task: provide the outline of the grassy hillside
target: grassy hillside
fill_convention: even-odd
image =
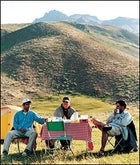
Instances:
[[[2,92],[2,104],[10,102],[13,98],[20,99],[20,95],[15,96],[12,91],[15,90],[24,95],[27,95],[31,97],[45,96],[48,94],[59,94],[68,93],[74,94],[79,93],[100,98],[112,100],[123,98],[129,101],[138,101],[138,95],[139,84],[138,79],[138,58],[131,56],[123,51],[117,49],[110,46],[110,44],[97,40],[97,35],[95,36],[82,30],[76,28],[66,23],[36,23],[22,28],[18,26],[18,30],[10,32],[2,37],[2,43],[1,47],[2,51],[1,57],[2,61],[1,69],[2,73]],[[10,85],[12,81],[14,83]],[[9,88],[6,88],[8,84]]]
[[[30,25],[30,23],[22,23],[20,24],[1,24],[1,30],[5,30],[9,33],[10,33],[23,28]]]
[[[103,44],[105,44],[126,53],[133,56],[137,57],[139,56],[139,52],[138,48],[139,44],[139,40],[138,36],[126,30],[120,28],[114,27],[116,26],[102,25],[97,25],[93,26],[84,24],[71,23],[67,23],[69,24],[83,31],[84,31],[90,35],[92,35],[98,41],[103,42]]]

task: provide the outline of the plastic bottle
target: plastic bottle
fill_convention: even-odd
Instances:
[[[71,117],[70,120],[71,118],[72,122],[77,123],[79,122],[78,116],[78,112],[74,112]]]
[[[74,123],[78,123],[79,121],[78,116],[78,112],[75,112],[74,115]]]

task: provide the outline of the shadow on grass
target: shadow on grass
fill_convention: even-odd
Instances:
[[[86,152],[76,155],[76,160],[79,161],[83,159],[90,158],[94,158],[92,157],[97,158],[101,158],[101,156],[98,156],[97,152]],[[102,157],[112,156],[116,154],[122,154],[122,152],[114,151],[112,154],[111,151],[113,150],[109,150],[104,152],[104,156]],[[123,154],[125,154],[124,152]]]
[[[65,151],[60,150],[54,154],[55,153],[50,152],[50,150],[48,150],[45,152],[44,148],[43,150],[39,150],[35,151],[35,153],[29,156],[25,157],[22,156],[22,153],[18,153],[10,154],[4,159],[1,160],[1,164],[29,164],[54,164],[56,161],[60,160],[64,161],[65,159],[65,161],[69,160],[69,161],[73,159],[73,157],[69,155],[69,153],[65,155],[64,152]]]
[[[1,160],[1,164],[18,164],[16,163],[21,164],[30,164],[34,163],[39,164],[43,161],[44,154],[45,154],[44,150],[37,150],[39,151],[35,151],[35,153],[29,156],[25,157],[22,156],[22,153],[19,153],[9,154],[5,159]],[[46,156],[48,156],[47,153]]]
[[[22,154],[22,153],[9,154],[5,159],[1,161],[1,164],[34,164],[32,163],[39,164],[43,164],[41,163],[49,164],[53,164],[59,160],[66,161],[70,161],[74,160],[79,161],[87,159],[97,158],[101,158],[96,154],[98,153],[92,152],[86,152],[78,154],[75,154],[75,156],[73,156],[69,154],[68,153],[64,159],[64,151],[60,150],[59,151],[57,154],[53,155],[51,154],[53,153],[46,152],[45,154],[45,150],[38,150],[34,152],[36,153],[32,155],[27,157],[23,157]],[[113,156],[115,154],[122,154],[121,152],[113,151],[115,152],[111,153],[111,150],[107,150],[109,151],[105,151],[105,153],[104,157],[111,156]]]

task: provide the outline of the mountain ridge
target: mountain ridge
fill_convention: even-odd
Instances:
[[[52,10],[47,13],[45,13],[43,17],[39,18],[34,18],[36,19],[32,22],[35,23],[40,22],[44,22],[63,21],[67,21],[81,23],[92,25],[98,25],[96,24],[105,25],[110,25],[119,27],[125,29],[138,35],[139,35],[139,19],[124,17],[120,17],[120,16],[116,18],[108,20],[101,20],[96,17],[97,16],[92,16],[88,14],[75,14],[68,16],[65,14],[59,11],[55,10]]]

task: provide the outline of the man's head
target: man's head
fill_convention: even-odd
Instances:
[[[118,100],[116,103],[116,109],[119,109],[121,113],[122,112],[125,110],[126,106],[126,104],[124,100]]]
[[[23,106],[23,110],[28,111],[30,107],[31,103],[31,100],[27,99],[29,98],[24,98],[26,99],[23,99],[22,104]]]
[[[67,109],[70,105],[70,98],[68,97],[64,97],[62,101],[62,104],[65,109]]]

